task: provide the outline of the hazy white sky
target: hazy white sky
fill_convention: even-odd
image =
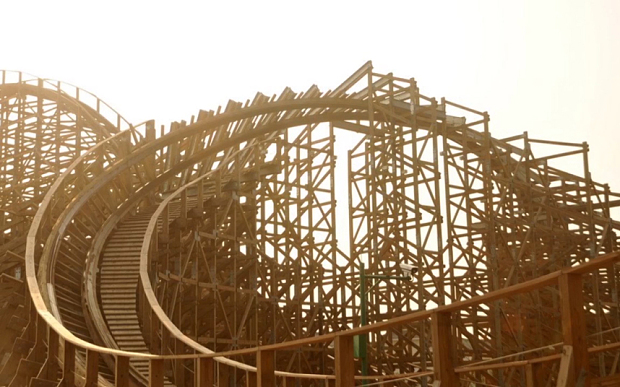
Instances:
[[[531,137],[590,143],[591,168],[595,180],[609,182],[613,191],[620,191],[616,157],[620,152],[620,0],[496,1],[311,1],[238,1],[232,2],[147,1],[0,1],[0,68],[26,71],[35,75],[73,83],[99,96],[135,124],[154,117],[160,125],[187,118],[201,109],[214,109],[229,99],[246,100],[259,91],[269,94],[280,92],[287,85],[300,92],[316,82],[323,91],[334,87],[367,60],[372,60],[377,71],[407,78],[415,77],[424,95],[443,97],[491,114],[491,133],[500,138],[528,131]]]

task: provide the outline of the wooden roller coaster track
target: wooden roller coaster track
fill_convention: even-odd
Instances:
[[[591,178],[587,145],[531,138],[527,132],[504,140],[490,136],[488,114],[421,94],[414,80],[374,72],[369,61],[335,89],[323,93],[315,85],[300,94],[289,89],[270,97],[260,93],[244,103],[231,101],[225,106],[158,129],[152,120],[133,126],[95,96],[73,86],[9,71],[0,72],[0,348],[0,386],[351,386],[357,385],[426,386],[603,386],[619,382],[620,343],[618,223],[612,217],[620,203],[620,195]]]

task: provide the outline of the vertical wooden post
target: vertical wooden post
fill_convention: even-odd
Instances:
[[[159,326],[161,327],[160,333],[161,332],[160,352],[161,353],[159,354],[166,355],[168,351],[169,339],[169,332],[165,325],[163,323]]]
[[[258,381],[257,383],[258,378],[257,377],[257,373],[251,372],[247,371],[249,372],[246,372],[246,387],[253,387],[257,386]]]
[[[84,387],[97,387],[98,383],[98,365],[99,355],[96,351],[88,350],[86,352],[86,358],[85,383]]]
[[[203,209],[204,197],[204,181],[202,180],[201,179],[198,183],[197,188],[198,192],[197,194],[198,198],[197,203],[197,208],[201,210]]]
[[[163,211],[162,216],[162,234],[168,237],[169,235],[170,212],[169,206],[170,205],[166,205]]]
[[[56,380],[58,372],[58,360],[59,338],[58,333],[48,326],[48,348],[47,371],[47,380]]]
[[[150,359],[149,366],[149,387],[164,387],[164,359]]]
[[[117,356],[115,366],[115,387],[129,387],[129,382],[130,378],[129,371],[129,358],[124,356]]]
[[[150,319],[150,309],[147,298],[144,292],[141,279],[139,279],[138,287],[138,296],[140,300],[139,305],[141,306],[142,328],[142,334],[148,347],[151,348],[150,337],[151,328]]]
[[[562,329],[564,346],[572,346],[572,365],[570,373],[567,380],[567,386],[573,387],[580,378],[584,379],[583,387],[590,387],[589,365],[586,338],[585,314],[583,296],[582,277],[578,274],[562,274],[559,279],[559,286],[561,307]]]
[[[145,142],[151,142],[156,139],[155,120],[150,120],[145,123],[145,139],[144,137]],[[147,173],[149,180],[155,179],[156,173],[156,156],[154,152],[152,155],[147,158],[146,165],[147,167],[145,172]],[[151,197],[148,199],[153,200],[153,198]]]
[[[185,360],[181,359],[177,359],[174,361],[175,371],[175,384],[178,386],[185,386]],[[180,340],[175,340],[175,354],[181,354],[185,353],[185,344]]]
[[[196,361],[196,381],[195,383],[196,387],[213,387],[214,383],[214,362],[213,358],[198,358]]]
[[[183,190],[181,194],[181,210],[180,217],[184,219],[187,217],[187,213],[188,209],[187,204],[187,190]]]
[[[541,372],[542,368],[541,363],[530,363],[525,366],[526,383],[526,387],[541,387],[545,386],[546,380],[542,377]]]
[[[432,347],[433,347],[433,361],[434,377],[435,381],[441,381],[441,386],[456,386],[460,383],[458,376],[454,370],[456,363],[453,357],[453,350],[451,323],[451,314],[448,312],[433,312],[431,319]]]
[[[564,345],[562,349],[562,353],[560,361],[560,365],[557,378],[557,387],[562,387],[575,386],[574,368],[573,365],[574,361],[573,356],[573,347],[569,345]]]
[[[152,353],[160,353],[160,348],[162,348],[162,344],[159,336],[158,331],[160,327],[159,321],[155,311],[151,310],[150,315],[150,344]]]
[[[257,353],[257,357],[256,361],[257,365],[257,371],[256,375],[257,379],[257,387],[275,387],[275,366],[274,361],[275,355],[274,351],[269,351],[259,350]]]
[[[61,384],[64,387],[75,387],[75,346],[68,341],[64,341],[63,370],[63,376]]]
[[[35,322],[35,345],[30,353],[26,359],[40,363],[44,363],[46,359],[45,358],[46,353],[45,348],[45,342],[47,339],[48,333],[47,328],[47,324],[43,318],[35,311],[34,319],[30,320]]]
[[[353,341],[353,336],[346,336],[342,335],[335,338],[335,360],[336,382],[336,387],[353,387],[355,383],[354,377],[355,375],[354,350]]]
[[[218,363],[218,387],[229,387],[229,381],[230,377],[229,366],[223,365],[225,364]]]
[[[536,381],[534,372],[532,364],[527,364],[525,367],[526,383],[526,387],[537,387],[536,385]]]
[[[533,364],[528,364],[525,366],[526,386],[527,387],[538,387],[536,376],[536,373]]]

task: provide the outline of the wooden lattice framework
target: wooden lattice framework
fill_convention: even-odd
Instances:
[[[402,263],[415,268],[412,282],[393,279],[368,282],[368,322],[399,321],[377,330],[368,329],[370,376],[412,374],[421,385],[454,377],[453,368],[526,351],[518,359],[551,353],[556,343],[564,343],[580,357],[579,331],[566,331],[572,314],[563,309],[565,294],[582,282],[571,278],[524,293],[516,292],[484,302],[467,303],[451,312],[432,312],[432,319],[408,317],[527,283],[618,250],[612,211],[620,202],[608,186],[591,180],[587,145],[534,139],[526,133],[506,139],[494,139],[489,132],[489,115],[443,99],[439,100],[421,95],[414,80],[374,72],[369,62],[334,90],[323,93],[315,86],[300,94],[287,89],[272,98],[260,94],[245,103],[230,101],[224,109],[201,112],[190,120],[174,123],[158,136],[152,120],[135,129],[93,95],[59,83],[2,71],[0,100],[1,260],[9,295],[25,291],[21,277],[25,270],[32,301],[5,302],[4,312],[22,322],[5,344],[0,384],[18,385],[30,379],[56,381],[51,342],[75,339],[77,367],[88,383],[151,383],[156,379],[182,386],[206,377],[212,364],[173,356],[238,350],[232,360],[216,358],[219,385],[253,384],[257,370],[282,376],[281,383],[317,384],[311,375],[346,375],[351,364],[338,362],[353,345],[348,335],[332,341],[315,339],[302,346],[283,346],[276,356],[253,348],[319,337],[361,326],[360,263],[369,275],[402,276]],[[590,347],[602,348],[618,341],[618,270],[612,261],[584,279],[584,323]],[[535,378],[561,381],[565,365],[551,362],[546,367],[472,367],[460,380],[497,385],[532,385]],[[588,376],[615,377],[620,353],[616,347],[589,356]],[[150,369],[136,360],[151,352],[174,360],[151,359]],[[116,328],[117,315],[126,316],[127,328]],[[113,287],[133,289],[128,299]],[[567,173],[562,165],[580,166]]]

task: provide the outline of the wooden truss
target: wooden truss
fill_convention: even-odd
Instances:
[[[422,96],[414,80],[376,73],[369,62],[332,91],[321,92],[315,85],[300,94],[287,89],[271,98],[260,93],[244,103],[234,102],[157,130],[152,120],[135,127],[94,96],[71,85],[3,71],[0,92],[0,301],[2,317],[0,324],[0,385],[174,385],[178,386],[329,385],[473,385],[509,386],[594,385],[619,379],[618,241],[612,213],[620,205],[619,195],[590,177],[587,145],[531,138],[527,132],[507,139],[491,137],[488,114],[445,100]]]

